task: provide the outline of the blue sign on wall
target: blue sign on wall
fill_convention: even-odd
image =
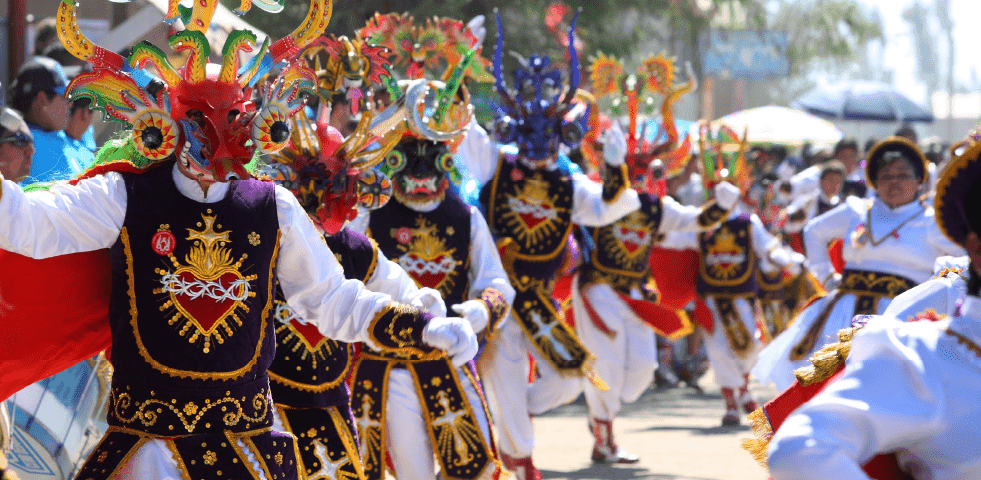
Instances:
[[[707,35],[703,35],[700,41],[700,51],[703,62],[703,74],[709,76],[728,76],[733,78],[752,79],[785,76],[789,73],[789,65],[786,54],[788,42],[786,33],[760,30],[751,30],[729,31],[716,30]]]

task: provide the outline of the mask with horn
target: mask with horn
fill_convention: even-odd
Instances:
[[[746,156],[748,142],[746,132],[741,137],[727,125],[700,121],[698,125],[699,131],[700,169],[705,192],[711,192],[717,183],[727,181],[738,187],[744,200],[752,183],[752,179]]]
[[[317,76],[317,93],[321,98],[330,100],[333,109],[342,104],[346,105],[353,120],[358,121],[361,110],[371,107],[371,85],[382,84],[382,78],[388,76],[388,69],[391,65],[390,52],[386,47],[369,45],[360,38],[351,39],[345,36],[323,35],[312,42],[301,54],[311,65]]]
[[[58,35],[68,51],[93,65],[93,72],[80,74],[68,87],[69,98],[89,97],[94,108],[103,110],[108,118],[130,126],[133,144],[139,153],[151,160],[175,159],[184,175],[204,181],[227,181],[250,176],[245,166],[257,152],[272,154],[283,148],[290,139],[288,118],[302,108],[303,102],[298,95],[300,88],[315,86],[315,75],[310,69],[294,60],[301,50],[318,36],[328,23],[332,7],[332,0],[313,0],[303,24],[288,36],[271,44],[266,39],[246,65],[240,65],[240,54],[255,51],[256,35],[246,30],[231,31],[224,45],[221,64],[208,64],[211,48],[205,35],[208,25],[189,25],[189,29],[170,36],[169,43],[174,52],[187,56],[185,65],[175,68],[160,49],[145,41],[135,46],[128,60],[93,43],[82,34],[78,27],[74,0],[63,0],[58,11]],[[264,93],[261,108],[251,99],[255,82],[274,66],[281,67],[282,75]],[[155,82],[148,67],[160,78]]]
[[[545,167],[554,162],[557,157],[560,143],[576,149],[585,134],[589,108],[584,108],[584,103],[575,101],[580,81],[578,55],[574,46],[574,34],[578,13],[573,17],[569,31],[569,85],[564,89],[561,72],[549,68],[549,57],[534,55],[527,60],[518,56],[520,66],[514,73],[516,92],[509,91],[502,74],[503,30],[500,14],[495,12],[498,31],[494,60],[495,88],[501,100],[501,104],[496,111],[495,134],[501,143],[516,143],[519,150],[519,155],[526,161],[538,167]]]
[[[303,109],[291,118],[291,144],[270,157],[270,161],[260,169],[258,177],[272,180],[290,190],[318,228],[328,234],[334,235],[357,216],[357,206],[368,210],[382,207],[392,195],[390,178],[371,168],[382,161],[393,145],[372,146],[377,138],[368,131],[373,117],[369,111],[364,112],[353,134],[345,139],[337,129],[329,125],[330,109],[322,106],[315,122],[311,121]]]
[[[665,194],[665,179],[681,173],[688,161],[691,148],[689,136],[680,142],[673,115],[673,105],[683,95],[697,88],[695,77],[690,64],[686,64],[688,79],[686,84],[674,85],[675,71],[673,60],[662,55],[650,56],[642,62],[636,74],[627,75],[623,63],[615,58],[606,56],[601,53],[591,62],[591,81],[594,94],[598,97],[613,96],[611,111],[615,116],[626,115],[628,120],[626,165],[634,187],[652,191],[660,195]],[[663,97],[660,107],[661,119],[657,136],[649,141],[647,137],[647,118],[653,114],[655,108],[654,93]],[[601,160],[596,155],[588,161],[598,166]],[[643,125],[638,129],[640,121]]]
[[[399,202],[411,208],[422,211],[439,206],[451,182],[459,182],[462,177],[455,163],[453,154],[461,141],[473,114],[468,91],[462,82],[466,70],[476,54],[476,49],[471,49],[454,69],[446,82],[419,79],[397,82],[398,91],[395,102],[376,116],[371,128],[371,132],[378,132],[384,143],[394,145],[381,164],[381,172],[392,177],[393,195]]]
[[[458,65],[469,50],[476,48],[478,54],[465,71],[467,77],[479,82],[489,82],[493,80],[487,71],[490,61],[481,57],[479,39],[463,22],[451,18],[439,17],[427,18],[425,23],[415,24],[413,16],[406,13],[391,13],[384,15],[377,13],[356,34],[370,44],[388,48],[394,57],[394,67],[400,71],[404,71],[408,79],[420,79],[426,77],[428,71],[431,77],[439,76],[445,82],[451,73],[454,65]]]
[[[259,176],[274,181],[291,191],[319,229],[330,235],[335,234],[357,216],[357,206],[369,210],[382,207],[391,197],[391,180],[379,171],[372,169],[391,149],[392,143],[377,145],[378,136],[369,131],[373,118],[372,102],[365,102],[366,110],[359,112],[357,125],[346,139],[337,128],[330,125],[332,109],[338,107],[329,101],[343,92],[368,91],[386,76],[390,63],[384,48],[369,46],[358,40],[321,36],[302,52],[301,56],[317,73],[317,95],[320,100],[316,121],[311,121],[305,108],[290,119],[291,143],[275,154],[269,156],[269,162],[260,169]],[[358,103],[351,101],[351,107]]]

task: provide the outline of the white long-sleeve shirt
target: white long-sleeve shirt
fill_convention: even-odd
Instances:
[[[835,238],[844,238],[842,254],[847,268],[885,273],[905,277],[917,283],[921,283],[931,278],[935,259],[943,255],[964,256],[964,250],[949,240],[938,228],[932,208],[915,201],[891,210],[879,197],[871,200],[848,196],[843,204],[813,219],[805,226],[803,236],[809,267],[817,279],[824,282],[834,271],[826,246]],[[863,230],[869,237],[869,229],[874,241],[882,243],[873,246],[870,239],[861,245],[858,238]],[[896,235],[889,234],[896,229]]]
[[[903,323],[891,318],[874,319],[854,337],[843,375],[786,419],[771,441],[769,449],[770,474],[776,480],[840,479],[869,479],[860,467],[878,453],[895,452],[900,466],[918,480],[945,480],[981,478],[981,402],[981,334],[981,298],[966,297],[959,316],[943,321]]]
[[[64,184],[55,185],[48,191],[25,193],[13,182],[4,180],[0,192],[0,249],[39,259],[111,247],[117,240],[124,222],[128,199],[122,175],[114,172],[79,181],[75,186]],[[315,324],[324,336],[347,342],[370,342],[366,331],[374,317],[392,301],[389,295],[370,292],[361,282],[344,279],[343,270],[297,200],[289,191],[277,186],[275,190],[278,223],[281,235],[278,262],[278,279],[288,303],[298,316]],[[211,184],[206,196],[197,182],[184,176],[175,165],[172,174],[178,190],[187,198],[202,203],[213,203],[223,200],[228,190],[228,183]]]
[[[573,195],[571,218],[572,223],[590,227],[597,227],[607,225],[640,207],[640,201],[635,190],[629,187],[610,203],[606,202],[602,197],[603,185],[590,179],[585,175],[577,173],[572,175]],[[500,159],[500,148],[482,127],[472,121],[467,134],[456,153],[472,176],[482,185],[491,180],[495,173]],[[553,164],[548,168],[555,169],[557,165]]]

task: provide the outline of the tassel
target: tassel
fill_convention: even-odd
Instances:
[[[747,416],[748,420],[756,438],[746,438],[741,441],[742,448],[748,451],[761,466],[768,469],[767,458],[767,449],[774,432],[772,430],[771,426],[763,408],[759,408]]]

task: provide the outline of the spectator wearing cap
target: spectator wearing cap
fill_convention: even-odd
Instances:
[[[11,89],[10,105],[22,113],[34,138],[35,153],[30,176],[22,183],[29,183],[70,179],[92,163],[95,154],[80,143],[72,143],[65,131],[69,115],[69,104],[65,96],[65,91],[68,81],[60,64],[51,58],[40,56],[31,59],[20,68]]]
[[[22,116],[14,109],[4,106],[0,106],[0,174],[4,178],[16,181],[21,181],[29,175],[31,168],[32,158],[35,153],[32,134]]]

